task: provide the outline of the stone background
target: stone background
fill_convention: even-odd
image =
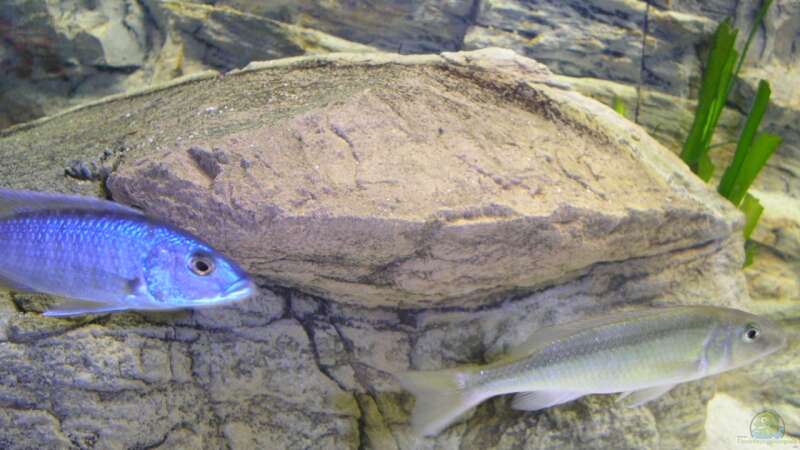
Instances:
[[[208,4],[152,1],[48,2],[13,0],[0,4],[0,127],[23,122],[112,94],[140,90],[159,83],[244,67],[251,61],[334,51],[367,52],[377,49],[405,53],[425,53],[502,46],[540,61],[556,75],[547,79],[609,104],[616,95],[628,105],[629,117],[676,153],[691,121],[691,112],[709,39],[718,20],[730,15],[745,36],[759,2],[751,1],[419,1],[324,2],[312,1],[219,1]],[[800,37],[800,1],[776,0],[752,47],[717,138],[720,143],[733,141],[759,77],[770,80],[774,92],[764,128],[784,137],[784,143],[759,178],[753,191],[767,207],[756,235],[760,251],[755,264],[744,272],[752,301],[746,308],[781,319],[796,335],[800,292],[800,136],[798,132],[798,41]],[[72,113],[57,123],[66,133],[50,139],[35,125],[25,138],[33,147],[19,145],[27,125],[3,135],[4,179],[15,186],[101,194],[96,167],[120,165],[116,195],[163,215],[171,206],[127,195],[125,185],[148,170],[147,162],[125,165],[125,153],[132,149],[129,162],[137,162],[137,147],[153,143],[121,132],[91,135]],[[327,318],[336,315],[321,306],[311,308],[313,321],[281,322],[291,307],[269,312],[273,301],[258,301],[244,319],[235,312],[225,333],[192,317],[188,326],[222,351],[225,342],[240,339],[240,327],[257,327],[275,320],[299,332],[298,361],[308,358],[347,373],[357,349]],[[752,369],[721,377],[717,386],[736,400],[720,402],[755,411],[767,405],[781,412],[789,430],[800,430],[796,338],[792,349]],[[68,391],[63,398],[22,399],[8,394],[4,404],[33,410],[32,414],[3,410],[3,421],[17,426],[45,430],[40,435],[58,444],[85,446],[104,444],[102,428],[111,418],[86,423],[58,422],[72,414],[66,408],[75,392]],[[335,413],[322,407],[321,417],[334,417],[345,441],[329,441],[331,446],[398,436],[385,425],[406,420],[378,396],[358,394]],[[221,415],[188,416],[166,421],[163,445],[183,439],[198,448],[220,442],[243,448],[258,446],[258,432],[251,442],[234,442],[249,429],[282,429],[288,438],[298,432],[285,423],[256,423],[246,419],[205,431],[193,425]],[[550,440],[539,440],[546,429],[582,428],[584,436],[599,439],[578,416],[595,412],[563,408],[564,412],[533,416],[527,430],[484,433],[470,431],[474,443],[501,447],[521,443],[529,431],[544,448]],[[44,328],[33,319],[16,324],[24,314],[13,319],[6,332],[25,356],[20,364],[36,367],[36,354],[25,344],[46,335],[60,345],[72,345],[72,335],[63,343],[47,324]],[[169,361],[173,377],[161,381],[182,383],[175,361],[187,358],[188,342],[171,336],[153,358],[137,349],[129,367],[157,360]],[[185,131],[192,121],[205,124],[221,115],[215,126],[246,127],[217,101],[203,103],[177,119]],[[231,400],[209,399],[207,412],[225,404],[259,403],[252,417],[263,417],[271,407],[293,410],[279,398],[267,401],[253,393]],[[96,341],[105,349],[108,339],[125,342],[135,339],[101,322],[101,332],[91,326],[78,342]],[[94,388],[93,380],[83,381],[94,399],[123,402],[126,388],[107,376],[113,387]],[[667,440],[653,430],[618,445],[669,448]],[[185,149],[189,141],[212,148],[205,136],[184,136],[184,143],[162,140],[161,150]],[[305,283],[310,295],[339,295],[333,283]],[[295,334],[262,330],[253,342],[272,342]],[[125,361],[125,352],[151,345],[144,340],[123,345],[114,362]],[[168,389],[157,383],[153,389],[164,396],[148,398],[155,405],[170,404]],[[182,165],[188,156],[180,151],[161,162],[169,169]],[[448,361],[463,362],[479,355],[482,344],[458,350],[467,354]],[[734,146],[722,145],[712,156],[721,166],[729,158]],[[124,122],[138,113],[124,102],[114,117]],[[331,438],[338,433],[321,431],[291,445]],[[31,167],[28,154],[34,146],[43,157],[38,170]],[[642,424],[629,417],[613,419],[606,420],[635,428]],[[284,305],[294,295],[277,289],[275,304]],[[4,372],[4,381],[15,380],[25,369],[17,367]],[[140,105],[143,111],[164,108],[162,99]],[[95,183],[80,182],[62,175],[65,168]],[[313,352],[306,346],[321,336],[332,336]],[[229,361],[207,369],[219,374],[239,361]],[[326,393],[352,386],[319,382]],[[579,408],[604,407],[603,399],[591,398]],[[494,402],[478,410],[477,417],[493,415]],[[9,305],[27,305],[36,310],[36,300],[19,299]],[[638,418],[655,426],[670,422],[647,416]],[[108,323],[128,327],[130,318],[111,318]],[[300,93],[285,92],[286,99],[304,103]],[[304,280],[287,276],[280,284],[303,284]],[[312,322],[329,331],[307,333]],[[153,333],[148,317],[142,331],[145,337]],[[448,363],[437,361],[415,365],[434,368]],[[190,389],[208,390],[213,383],[205,381]],[[193,174],[177,175],[177,182],[192,181]],[[131,392],[132,411],[142,406]],[[46,148],[63,151],[60,157],[42,151]],[[65,431],[61,435],[50,432],[55,423]],[[312,114],[312,119],[324,124],[328,117]],[[627,427],[613,436],[633,436]],[[139,378],[159,372],[146,369]],[[497,411],[511,413],[498,402]],[[42,364],[52,356],[42,352]],[[370,411],[380,411],[381,423]],[[136,126],[147,125],[142,115]],[[296,414],[308,414],[304,405]],[[548,419],[554,428],[541,424]]]

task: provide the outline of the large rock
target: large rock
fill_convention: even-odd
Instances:
[[[15,92],[0,101],[0,126],[27,120],[97,97],[140,87],[211,68],[225,71],[251,61],[328,50],[353,51],[360,47],[331,35],[391,51],[410,53],[503,46],[543,62],[560,75],[615,81],[625,87],[638,87],[631,103],[640,103],[639,121],[660,138],[675,128],[673,139],[681,140],[687,127],[673,118],[687,115],[687,105],[681,100],[695,95],[711,33],[718,21],[730,16],[743,31],[740,35],[742,45],[760,2],[754,0],[674,1],[635,2],[614,1],[422,0],[399,2],[389,0],[353,1],[282,1],[221,0],[209,6],[187,1],[107,1],[95,9],[78,2],[45,3],[14,0],[0,7],[0,32],[11,45],[0,50],[0,63],[12,69],[15,76],[5,78],[2,92]],[[758,68],[773,81],[776,96],[792,97],[797,73],[795,49],[798,44],[797,3],[792,0],[777,0],[757,34],[745,69]],[[649,92],[673,97],[673,103],[648,103]]]
[[[489,0],[482,2],[474,25],[465,36],[465,48],[480,48],[488,46],[507,47],[542,61],[559,74],[572,76],[591,77],[635,84],[642,83],[670,93],[688,95],[689,91],[688,79],[700,72],[694,52],[698,36],[703,36],[713,29],[714,23],[705,17],[652,8],[645,2],[604,1],[557,1],[551,0],[527,1]],[[645,16],[648,20],[646,60],[642,63]]]
[[[461,49],[464,34],[470,25],[477,6],[480,2],[472,0],[413,0],[407,1],[385,0],[356,1],[350,0],[275,0],[267,2],[256,0],[216,0],[216,4],[229,6],[239,10],[323,31],[352,41],[364,43],[399,53],[422,53]]]
[[[262,294],[245,302],[221,308],[165,314],[128,313],[68,320],[41,317],[43,296],[12,294],[0,300],[0,421],[0,442],[10,448],[265,448],[542,448],[602,445],[617,448],[695,448],[704,440],[704,406],[714,389],[710,381],[691,383],[640,409],[626,409],[601,395],[533,414],[511,411],[505,398],[490,401],[435,439],[414,440],[406,427],[412,399],[401,391],[391,374],[408,368],[432,369],[491,359],[545,325],[627,307],[675,304],[710,304],[749,308],[742,272],[741,216],[687,171],[681,162],[639,129],[602,105],[567,89],[538,63],[502,50],[417,56],[346,54],[275,61],[221,77],[210,75],[131,96],[115,98],[4,132],[0,140],[0,180],[7,186],[111,196],[194,231],[242,262],[259,280]],[[87,172],[87,182],[64,176],[65,167]],[[99,167],[112,170],[105,192]]]
[[[271,1],[228,0],[213,2],[262,17],[258,18],[225,7],[196,5],[190,2],[102,2],[92,9],[83,2],[37,2],[14,0],[0,4],[0,34],[7,45],[0,47],[0,64],[5,68],[0,97],[0,127],[28,120],[92,99],[212,68],[225,71],[255,58],[266,58],[333,49],[361,48],[317,32],[288,25],[310,26],[381,48],[403,52],[503,45],[544,62],[576,90],[610,104],[616,96],[625,102],[630,116],[672,151],[679,151],[689,125],[701,69],[715,23],[727,16],[733,16],[743,42],[760,1],[681,0],[645,2],[485,0],[480,2],[427,0],[401,3],[385,0],[365,2]],[[758,309],[785,321],[787,327],[796,322],[797,311],[786,307],[799,301],[797,286],[799,265],[797,205],[800,194],[800,135],[797,126],[800,116],[797,94],[798,3],[794,0],[776,0],[753,44],[730,106],[725,112],[717,142],[723,144],[737,139],[742,112],[747,110],[759,77],[772,81],[773,95],[766,119],[766,128],[785,137],[783,146],[758,179],[755,193],[767,207],[755,237],[761,244],[761,258],[745,272]],[[73,127],[61,121],[66,133],[47,141],[50,148],[29,145],[13,148],[14,156],[4,161],[7,176],[15,185],[103,194],[97,183],[77,183],[59,178],[65,166],[81,178],[102,179],[96,165],[111,165],[131,147],[134,155],[142,141],[120,132],[109,134],[84,122]],[[734,146],[724,144],[711,154],[721,168],[729,158]],[[750,380],[730,381],[724,384],[736,396]],[[219,112],[212,102],[202,110],[211,117]],[[206,117],[190,115],[186,118],[205,124]],[[119,108],[117,120],[123,122],[128,111]],[[40,185],[41,173],[53,184]],[[797,404],[790,397],[780,405]],[[35,419],[37,428],[48,419]],[[6,142],[21,142],[11,135]],[[125,54],[109,50],[127,48]]]
[[[95,3],[74,1],[50,2],[11,0],[0,3],[0,36],[5,44],[0,48],[0,64],[5,74],[0,80],[0,129],[109,95],[145,88],[150,85],[211,69],[224,71],[245,66],[250,61],[335,51],[364,51],[373,49],[322,32],[240,12],[229,8],[174,1],[153,1],[109,0]]]
[[[203,5],[189,2],[169,1],[153,3],[151,13],[155,15],[169,38],[178,42],[182,63],[189,62],[203,67],[226,71],[243,67],[252,61],[266,60],[310,53],[324,53],[332,51],[375,51],[372,47],[355,43],[311,29],[245,13],[231,8]],[[179,71],[197,72],[197,68],[176,67]]]
[[[725,239],[731,231],[724,204],[685,173],[681,163],[609,110],[566,91],[536,83],[548,75],[545,69],[505,53],[493,53],[501,69],[488,72],[471,70],[473,83],[464,85],[456,68],[415,76],[416,69],[375,70],[373,76],[340,78],[345,68],[299,93],[290,86],[303,82],[277,68],[263,73],[236,75],[244,80],[279,74],[283,83],[259,91],[266,104],[249,107],[222,101],[212,121],[225,122],[236,116],[260,117],[287,107],[285,98],[303,108],[293,114],[264,123],[256,120],[218,136],[178,135],[178,146],[162,138],[152,144],[162,149],[119,169],[108,182],[112,196],[210,235],[224,228],[226,245],[247,250],[241,257],[245,265],[277,282],[338,300],[373,306],[461,305],[486,301],[499,294],[542,287],[557,278],[578,276],[594,264],[662,254],[699,243]],[[491,81],[514,91],[514,103],[484,86]],[[156,137],[175,125],[164,121],[147,132]],[[203,96],[215,96],[225,85],[209,84]],[[199,211],[216,211],[212,220],[200,220]],[[430,59],[429,66],[444,65],[449,57]],[[446,67],[459,68],[458,59]]]

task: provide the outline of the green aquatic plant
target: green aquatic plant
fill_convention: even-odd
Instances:
[[[624,102],[622,100],[619,96],[615,95],[613,99],[613,110],[622,116],[625,117],[627,116],[627,109]]]
[[[781,137],[770,133],[758,132],[758,128],[767,108],[770,94],[770,88],[768,82],[760,80],[759,87],[753,104],[739,138],[733,159],[725,171],[720,181],[717,189],[719,193],[741,209],[746,217],[746,224],[744,228],[744,237],[746,241],[746,256],[745,267],[752,264],[755,248],[755,244],[749,240],[764,209],[758,200],[746,192],[766,163],[782,142]]]
[[[753,196],[749,194],[746,194],[739,208],[744,212],[746,219],[743,232],[746,243],[745,244],[745,261],[744,266],[746,267],[752,264],[757,248],[756,244],[750,238],[758,222],[763,211],[763,207],[759,201]]]
[[[734,47],[738,31],[730,26],[730,19],[725,19],[718,27],[715,33],[705,72],[703,78],[698,98],[698,102],[692,126],[682,149],[681,157],[702,180],[708,181],[713,173],[713,165],[708,156],[708,152],[717,123],[728,97],[732,85],[733,73],[738,57],[738,53]]]
[[[780,136],[767,133],[758,133],[758,128],[767,108],[770,95],[770,89],[768,81],[761,80],[758,89],[755,100],[742,130],[733,159],[721,179],[718,186],[718,192],[737,206],[742,202],[747,190],[767,161],[781,143]]]
[[[711,143],[722,110],[726,103],[757,29],[763,21],[772,0],[765,0],[759,10],[740,57],[735,47],[735,42],[739,30],[731,26],[730,18],[722,21],[715,32],[700,90],[694,119],[680,156],[692,170],[704,181],[709,181],[713,175],[715,168],[708,154],[710,149],[714,147]],[[746,266],[752,263],[755,246],[749,239],[764,209],[756,198],[746,192],[782,140],[780,136],[758,131],[768,105],[771,92],[768,81],[760,80],[755,99],[740,134],[733,160],[726,169],[718,185],[718,192],[742,210],[747,218],[744,233],[746,243]]]

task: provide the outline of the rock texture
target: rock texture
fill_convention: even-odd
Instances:
[[[479,48],[489,46],[507,47],[540,60],[561,75],[589,77],[635,84],[641,81],[661,91],[684,96],[689,94],[688,80],[700,72],[694,52],[698,37],[713,31],[714,22],[706,17],[687,14],[668,9],[650,8],[647,2],[602,1],[556,1],[552,0],[528,1],[488,0],[481,2],[475,25],[466,34],[464,43],[466,48]],[[644,37],[645,16],[647,20],[648,32]],[[642,47],[643,40],[647,47],[644,53]],[[642,63],[643,53],[646,57]]]
[[[152,84],[211,69],[225,71],[244,66],[251,61],[330,51],[363,51],[372,49],[320,32],[225,8],[185,2],[145,0],[113,0],[86,3],[79,1],[48,2],[9,0],[0,4],[0,35],[3,43],[0,49],[0,129],[109,95],[144,88]]]
[[[418,57],[378,54],[296,58],[259,65],[221,77],[209,75],[153,91],[112,99],[7,131],[0,137],[0,180],[7,186],[109,195],[199,233],[241,262],[260,279],[260,296],[225,308],[162,314],[129,313],[67,320],[39,316],[45,297],[11,294],[0,301],[0,421],[0,441],[7,448],[438,448],[572,448],[600,445],[616,448],[694,448],[703,441],[704,406],[713,392],[713,382],[690,383],[642,409],[624,409],[607,396],[595,396],[535,414],[512,411],[504,398],[491,401],[435,439],[416,440],[408,434],[407,422],[412,403],[390,374],[407,368],[432,369],[492,359],[542,326],[605,311],[640,306],[694,303],[749,307],[741,270],[740,215],[694,178],[678,160],[639,129],[597,102],[565,89],[542,65],[507,51],[489,50]],[[70,166],[111,170],[107,184],[63,175]]]
[[[461,49],[463,37],[471,23],[479,2],[472,0],[413,0],[400,2],[389,0],[368,1],[308,0],[279,0],[267,2],[247,0],[217,0],[216,4],[229,6],[242,11],[319,30],[357,42],[361,42],[398,53],[426,53]]]
[[[187,114],[179,102],[165,107],[176,114],[141,132],[159,156],[136,159],[136,149],[125,155],[130,162],[113,174],[107,183],[113,197],[212,236],[225,229],[225,245],[243,249],[242,263],[279,283],[343,301],[374,306],[422,306],[476,303],[507,292],[536,289],[559,278],[578,276],[593,264],[662,254],[697,243],[723,239],[731,233],[725,205],[682,171],[681,163],[638,130],[624,132],[629,125],[603,107],[568,92],[542,84],[532,88],[529,83],[546,80],[547,70],[510,53],[496,53],[499,68],[483,79],[479,70],[468,85],[458,59],[422,79],[414,74],[418,69],[375,68],[372,78],[341,76],[345,68],[326,78],[272,69],[263,81],[247,72],[235,76],[254,87],[248,103],[220,96],[227,84],[211,81],[179,88],[201,106]],[[263,121],[258,119],[286,108],[297,108],[291,115]],[[194,114],[193,129],[179,134],[179,123]],[[513,98],[486,87],[491,83],[504,83]],[[144,120],[134,110],[124,120],[133,124]],[[219,127],[237,127],[215,137],[208,134]],[[430,67],[446,64],[448,55],[430,61]],[[199,215],[208,210],[217,212],[210,220]]]
[[[76,2],[43,3],[15,0],[0,7],[0,32],[9,44],[0,55],[0,65],[15,75],[4,81],[16,95],[2,97],[7,111],[0,126],[24,121],[91,99],[206,69],[229,70],[249,61],[294,55],[309,51],[357,50],[359,45],[331,37],[335,36],[387,50],[410,53],[503,46],[546,63],[556,74],[615,82],[620,88],[641,87],[625,97],[639,121],[665,142],[681,141],[686,126],[675,127],[675,117],[684,117],[692,104],[680,101],[695,94],[710,35],[718,21],[730,16],[743,31],[751,26],[758,0],[700,2],[693,0],[638,2],[613,1],[417,0],[409,2],[381,1],[276,1],[222,0],[211,6],[185,1],[166,2],[119,0],[105,2],[95,9]],[[756,39],[743,73],[745,80],[768,74],[773,83],[776,103],[787,104],[789,116],[779,122],[796,123],[797,109],[793,86],[797,79],[797,3],[792,0],[777,0]],[[736,109],[746,109],[749,96],[741,96]],[[669,101],[649,102],[665,95]]]
[[[488,45],[500,45],[530,56],[544,63],[577,91],[611,104],[616,96],[626,104],[629,118],[635,120],[674,152],[679,152],[691,123],[697,90],[710,36],[719,20],[730,16],[741,30],[739,48],[743,46],[760,1],[580,2],[482,0],[475,24],[465,35],[465,48],[478,48]],[[730,104],[722,117],[721,130],[714,138],[721,146],[711,153],[720,176],[736,146],[723,144],[737,141],[743,116],[749,109],[759,78],[771,82],[773,93],[762,129],[783,136],[784,143],[756,181],[753,191],[766,208],[754,238],[760,243],[760,256],[753,267],[746,270],[749,289],[759,312],[778,318],[790,332],[797,334],[799,313],[793,305],[800,301],[800,254],[798,234],[800,225],[800,142],[800,99],[795,88],[800,74],[798,54],[798,2],[776,0],[757,33]],[[756,370],[730,374],[719,387],[754,409],[772,407],[785,416],[790,430],[799,430],[796,386],[799,380],[794,362],[800,358],[800,349],[794,346]]]
[[[362,46],[337,39],[333,35],[391,51],[408,52],[434,51],[501,45],[538,59],[559,75],[555,81],[609,104],[616,95],[627,105],[628,115],[669,149],[678,152],[691,120],[691,112],[711,32],[718,21],[729,15],[742,30],[749,30],[759,1],[683,0],[639,2],[609,1],[424,0],[405,2],[374,0],[367,2],[222,0],[211,6],[181,1],[36,2],[13,0],[0,4],[0,69],[0,127],[37,118],[85,101],[190,74],[203,78],[202,70],[231,70],[252,60],[332,50],[362,51]],[[732,102],[723,116],[723,131],[717,137],[719,143],[734,141],[759,77],[771,80],[773,92],[765,127],[784,136],[784,144],[757,181],[756,194],[767,207],[755,237],[761,244],[761,257],[746,273],[751,294],[763,312],[784,320],[786,327],[796,327],[797,312],[790,306],[800,300],[797,275],[800,271],[799,229],[800,163],[799,105],[795,87],[798,79],[798,3],[794,0],[776,0],[755,40]],[[62,124],[69,132],[52,139],[37,131],[41,144],[23,144],[15,135],[7,136],[2,177],[17,186],[44,188],[39,179],[46,173],[47,188],[104,195],[99,183],[76,183],[75,179],[98,181],[147,145],[140,135],[127,133],[153,123],[142,117],[144,109],[165,109],[165,102],[150,98],[138,116],[123,107],[103,106],[105,111],[113,110],[114,134],[87,120],[73,126]],[[211,99],[201,107],[172,110],[183,117],[169,116],[178,130],[188,130],[186,121],[228,129],[248,128],[248,118],[227,119],[241,100],[222,109]],[[213,148],[201,147],[200,163],[226,177],[233,171],[219,161]],[[734,396],[743,391],[757,406],[746,379],[726,382]],[[219,131],[197,127],[192,131],[164,132],[170,140]],[[734,150],[730,145],[720,147],[712,156],[722,166]],[[788,400],[780,407],[796,410],[797,401],[789,396],[798,389],[783,389]],[[171,167],[194,161],[184,154],[166,162]],[[284,101],[303,99],[302,93],[286,91]],[[276,109],[278,115],[296,116],[297,108]],[[349,261],[328,261],[328,267],[348,267]],[[38,416],[30,422],[39,428],[49,420]],[[522,281],[535,284],[542,270]],[[409,251],[420,238],[417,233],[405,248]],[[474,220],[484,210],[469,212]],[[166,145],[155,135],[152,144]],[[134,117],[126,132],[122,125]],[[428,267],[414,273],[423,277]],[[499,286],[486,286],[484,294]],[[65,169],[71,178],[60,178]],[[330,36],[305,27],[327,31]],[[350,281],[334,279],[331,284]]]

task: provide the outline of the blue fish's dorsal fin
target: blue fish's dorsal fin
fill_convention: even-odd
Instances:
[[[0,189],[0,218],[20,213],[47,210],[51,211],[66,210],[80,210],[103,211],[143,215],[141,211],[122,204],[96,198],[83,196],[9,189]]]

